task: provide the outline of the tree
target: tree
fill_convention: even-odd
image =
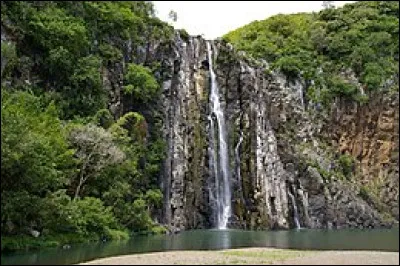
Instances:
[[[121,162],[126,155],[114,144],[112,136],[109,132],[102,128],[89,123],[88,125],[81,125],[73,126],[68,137],[69,141],[76,150],[75,156],[80,159],[80,164],[78,184],[75,190],[74,200],[78,197],[83,184],[91,177],[95,177],[107,166]]]
[[[177,12],[173,10],[170,10],[168,17],[174,22],[178,21],[177,20]]]
[[[40,99],[26,92],[10,92],[2,87],[1,96],[1,206],[1,231],[7,233],[14,233],[25,228],[40,225],[43,220],[39,212],[43,208],[42,199],[47,194],[66,185],[68,176],[72,174],[75,167],[73,156],[73,150],[68,149],[68,145],[61,122],[57,117],[57,112],[54,103],[44,106],[40,103]]]
[[[3,77],[3,73],[5,73],[5,71],[4,71],[7,67],[8,65],[9,70],[13,66],[16,60],[16,53],[15,44],[1,41],[1,77]]]
[[[324,9],[328,9],[333,8],[335,7],[333,3],[335,2],[333,1],[323,1],[322,6]]]
[[[337,96],[357,101],[365,98],[357,87],[347,81],[344,72],[351,71],[365,89],[375,89],[381,90],[384,81],[394,79],[398,72],[398,6],[398,2],[390,1],[369,2],[361,1],[347,4],[340,8],[334,8],[334,1],[323,1],[323,9],[319,13],[309,14],[277,15],[261,21],[256,21],[226,34],[223,38],[237,49],[245,52],[255,58],[261,58],[267,61],[273,69],[278,69],[288,76],[300,76],[305,79],[306,85],[310,80],[319,81],[317,87],[321,88],[319,100],[314,98],[316,94],[310,91],[307,95],[322,102],[326,106]],[[320,68],[323,74],[318,73]]]
[[[98,56],[90,55],[85,57],[82,57],[75,63],[73,71],[69,78],[67,86],[63,87],[61,91],[65,98],[68,98],[67,105],[63,108],[67,118],[77,114],[84,116],[94,115],[98,110],[106,107],[107,96],[102,84],[102,77],[100,72],[101,64],[101,60]]]
[[[2,87],[1,113],[1,189],[11,191],[25,190],[31,193],[36,193],[40,194],[61,186],[65,183],[68,170],[73,165],[72,150],[69,150],[64,135],[64,130],[59,119],[57,117],[57,111],[53,103],[47,106],[41,106],[40,99],[26,92],[16,92],[10,93]]]
[[[11,39],[2,40],[1,67],[2,86],[1,99],[1,227],[2,237],[10,237],[9,245],[1,246],[13,249],[31,248],[31,238],[25,234],[31,229],[38,231],[44,239],[37,239],[39,245],[48,238],[56,238],[51,244],[64,242],[64,234],[73,235],[73,241],[89,240],[96,234],[98,238],[120,236],[120,226],[135,230],[146,230],[152,227],[151,213],[142,206],[155,208],[159,198],[157,194],[151,193],[145,198],[149,189],[158,187],[156,171],[161,163],[158,159],[160,148],[155,139],[156,114],[146,112],[149,117],[148,123],[139,113],[128,113],[116,121],[108,109],[109,94],[103,83],[104,69],[108,69],[114,78],[109,82],[124,85],[124,93],[129,94],[135,105],[135,110],[143,110],[143,103],[153,110],[152,100],[157,97],[160,87],[153,74],[157,64],[150,64],[152,69],[139,65],[124,65],[125,76],[115,75],[114,71],[126,55],[126,44],[132,43],[143,47],[156,40],[160,42],[171,40],[175,37],[173,27],[157,18],[151,1],[108,1],[102,2],[40,1],[24,1],[20,2],[2,1],[1,10],[4,29]],[[130,46],[126,59],[131,61],[135,48]],[[177,21],[176,13],[170,18]],[[27,240],[19,241],[19,236]]]
[[[128,66],[127,72],[125,75],[125,83],[124,90],[125,94],[131,94],[135,100],[146,102],[150,100],[151,98],[155,97],[158,91],[159,86],[150,69],[144,66],[131,63]]]

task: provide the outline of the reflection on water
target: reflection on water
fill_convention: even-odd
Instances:
[[[36,265],[41,264],[66,265],[91,260],[97,258],[138,253],[153,252],[169,250],[205,250],[250,247],[269,247],[303,249],[336,250],[372,250],[399,251],[399,228],[394,229],[344,230],[313,230],[265,231],[219,230],[196,230],[184,232],[174,235],[138,236],[126,241],[113,241],[105,243],[81,244],[74,245],[69,249],[54,248],[33,252],[19,252],[1,255],[1,264],[6,265],[25,264]]]
[[[230,239],[229,231],[225,230],[223,230],[221,235],[220,238],[220,242],[222,242],[218,245],[223,249],[226,249],[230,247],[230,241],[231,237]]]

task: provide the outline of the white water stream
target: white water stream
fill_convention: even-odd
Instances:
[[[207,47],[209,67],[211,82],[210,104],[211,113],[209,117],[212,137],[211,136],[212,146],[212,154],[211,158],[214,170],[215,186],[215,194],[213,198],[216,202],[217,225],[218,229],[226,229],[227,227],[228,220],[231,214],[231,199],[230,178],[228,156],[227,135],[224,115],[219,98],[219,90],[216,79],[216,76],[213,69],[213,59],[211,46],[210,42],[207,42]],[[218,134],[218,138],[214,137]]]

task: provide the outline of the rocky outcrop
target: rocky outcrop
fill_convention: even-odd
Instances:
[[[166,57],[162,59],[168,77],[163,84],[163,93],[161,101],[164,119],[163,133],[167,140],[167,155],[162,179],[165,199],[164,214],[165,222],[177,230],[188,228],[201,228],[209,225],[206,219],[209,215],[209,210],[207,202],[207,148],[206,119],[208,96],[208,88],[207,71],[202,63],[205,59],[205,45],[204,40],[193,38],[190,43],[179,42],[175,48],[173,57]]]
[[[371,95],[369,103],[363,106],[338,99],[332,110],[330,118],[317,116],[304,99],[305,85],[300,80],[290,81],[280,74],[270,71],[266,62],[251,61],[223,41],[213,41],[214,71],[217,76],[221,103],[226,121],[232,200],[232,214],[227,227],[249,229],[280,228],[293,228],[297,226],[312,228],[359,228],[388,226],[392,217],[399,220],[398,203],[399,188],[398,181],[398,101],[398,93]],[[103,85],[109,96],[108,107],[115,119],[130,111],[141,111],[150,122],[149,131],[157,118],[161,123],[161,132],[167,144],[167,151],[160,177],[160,185],[164,193],[164,203],[161,220],[173,231],[215,227],[212,199],[213,181],[210,162],[210,124],[208,118],[210,114],[210,73],[205,40],[200,37],[191,37],[185,42],[176,34],[174,41],[163,43],[152,40],[145,49],[128,41],[122,50],[124,60],[110,63],[102,68]],[[150,66],[159,65],[155,75],[162,84],[162,92],[156,106],[137,106],[122,92],[124,68],[131,61]],[[331,169],[334,151],[350,154],[355,158],[354,180],[341,180]],[[26,71],[27,82],[33,82],[28,71]],[[325,139],[332,140],[328,145]],[[3,34],[2,38],[9,38]],[[327,179],[326,172],[330,173]]]
[[[399,96],[398,92],[390,92],[386,91],[382,93],[371,93],[369,102],[364,105],[355,104],[344,100],[338,101],[332,113],[332,120],[327,133],[332,140],[332,144],[337,147],[342,154],[349,154],[356,159],[356,165],[357,181],[364,185],[371,194],[376,197],[375,204],[381,211],[385,211],[389,213],[398,220],[399,216],[399,121]]]
[[[213,45],[216,73],[221,95],[221,100],[227,123],[230,168],[239,170],[232,171],[231,180],[233,193],[232,197],[233,213],[229,226],[257,228],[277,227],[288,228],[288,203],[285,180],[287,175],[277,153],[276,139],[268,118],[267,97],[268,78],[263,74],[262,68],[254,69],[245,62],[235,58],[232,50],[220,43]],[[209,114],[209,94],[210,88],[209,73],[206,49],[206,41],[201,38],[190,38],[188,42],[177,41],[172,52],[159,59],[163,62],[163,71],[160,75],[167,77],[164,81],[161,109],[165,118],[163,131],[168,143],[168,151],[164,166],[163,186],[165,198],[165,222],[175,230],[191,228],[212,227],[215,222],[212,218],[210,203],[210,187],[213,183],[210,176],[209,153],[210,143],[208,131],[210,126],[207,118]],[[240,165],[235,159],[235,150],[241,154]],[[241,134],[242,142],[236,149]]]
[[[269,119],[270,115],[269,104],[270,100],[268,87],[273,86],[271,78],[265,75],[263,66],[254,67],[244,60],[236,58],[233,50],[219,42],[217,46],[218,56],[216,67],[222,94],[226,104],[226,113],[228,124],[228,131],[230,135],[230,144],[231,158],[234,158],[234,149],[238,142],[241,134],[243,139],[239,151],[241,155],[240,166],[235,167],[240,171],[241,180],[237,179],[239,175],[237,171],[232,177],[234,181],[234,211],[233,222],[245,228],[289,228],[288,213],[288,200],[286,184],[288,173],[284,170],[278,154],[276,137]],[[236,161],[231,160],[232,170]]]
[[[214,41],[212,46],[214,57],[214,69],[219,87],[221,105],[224,111],[228,136],[229,164],[231,170],[232,200],[232,214],[228,227],[253,229],[270,228],[291,228],[297,226],[294,217],[298,215],[300,226],[312,228],[375,227],[388,225],[372,203],[360,196],[360,186],[346,180],[339,180],[334,174],[328,179],[322,177],[319,171],[330,171],[331,155],[320,138],[324,124],[309,113],[303,97],[305,86],[300,80],[290,82],[278,73],[268,71],[268,64],[250,61],[223,41]],[[209,99],[210,86],[209,65],[206,48],[206,41],[200,37],[190,37],[186,43],[177,36],[175,42],[161,49],[154,49],[153,58],[163,63],[159,75],[163,77],[163,91],[159,107],[163,117],[163,133],[168,144],[168,151],[161,184],[164,191],[164,222],[176,231],[193,228],[207,228],[215,226],[210,199],[213,183],[210,171],[210,140],[208,115],[210,114]],[[376,123],[382,128],[389,130],[388,120],[384,117]],[[316,161],[321,169],[312,168],[307,161]],[[377,154],[387,146],[383,144],[373,152]],[[386,193],[394,193],[398,186]],[[308,153],[304,151],[303,147],[308,147]],[[396,147],[391,142],[389,147]]]
[[[332,108],[331,117],[317,115],[304,99],[306,87],[301,80],[290,81],[280,74],[270,71],[267,63],[251,61],[223,41],[213,41],[214,70],[219,87],[220,99],[226,122],[231,187],[232,211],[228,227],[248,229],[283,228],[305,227],[310,228],[363,228],[389,226],[391,217],[399,219],[398,206],[399,185],[398,180],[398,101],[398,93],[371,95],[369,103],[363,106],[340,99]],[[209,116],[210,112],[210,73],[205,40],[200,37],[191,37],[184,42],[177,33],[173,41],[163,43],[154,39],[145,46],[127,41],[122,49],[123,61],[110,63],[102,68],[103,86],[109,95],[108,108],[116,119],[128,111],[139,111],[145,116],[151,131],[155,120],[161,121],[161,133],[167,144],[167,151],[160,177],[160,185],[164,193],[162,220],[173,232],[195,228],[210,228],[216,225],[213,213],[212,194],[215,184],[211,173],[210,154],[211,145]],[[127,63],[132,61],[149,66],[158,65],[155,75],[162,85],[161,95],[156,105],[136,105],[122,91],[124,70]],[[342,180],[331,168],[335,151],[352,155],[356,160],[353,180]],[[24,71],[23,80],[31,82],[29,71]],[[2,40],[7,38],[2,29]]]
[[[308,167],[303,179],[304,189],[308,195],[308,219],[305,219],[305,226],[311,228],[372,228],[389,226],[387,222],[382,220],[382,218],[378,212],[366,202],[358,196],[358,192],[359,188],[355,185],[351,185],[339,181],[326,183],[315,168]]]
[[[211,41],[214,69],[219,87],[220,99],[226,123],[231,191],[231,213],[228,227],[250,229],[307,227],[312,228],[363,228],[389,226],[394,218],[399,220],[399,95],[398,91],[366,92],[370,100],[365,104],[338,98],[328,112],[320,112],[304,99],[308,86],[301,80],[288,80],[281,74],[270,70],[267,62],[251,60],[222,40]],[[182,39],[177,31],[173,38],[153,39],[150,26],[138,40],[125,40],[115,37],[106,41],[121,50],[121,58],[103,63],[101,69],[103,88],[108,94],[108,108],[116,120],[129,111],[137,111],[144,115],[148,124],[148,137],[157,126],[166,142],[167,150],[159,181],[164,194],[162,221],[174,231],[196,228],[210,228],[216,225],[212,196],[215,185],[209,149],[214,149],[210,139],[210,63],[207,54],[207,41],[199,36]],[[133,102],[132,97],[123,93],[124,75],[128,62],[145,65],[153,70],[157,79],[162,85],[160,98],[149,104]],[[41,83],[34,57],[23,56],[19,58],[18,76],[11,82],[16,87],[28,84],[35,86]],[[1,42],[12,44],[18,42],[18,34],[13,33],[11,22],[6,19],[1,23]],[[345,176],[335,168],[339,155],[350,155],[355,162],[349,176]],[[10,61],[4,52],[1,56],[1,69],[2,75]],[[350,71],[343,73],[355,86],[360,86],[354,74]],[[7,87],[11,83],[5,79],[1,84]],[[398,83],[398,78],[390,82]]]

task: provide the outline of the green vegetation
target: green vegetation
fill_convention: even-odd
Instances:
[[[3,79],[3,72],[5,78],[8,69],[12,69],[15,63],[16,59],[16,54],[15,45],[11,43],[5,42],[1,42],[1,76]]]
[[[177,30],[182,40],[184,40],[186,42],[190,41],[189,40],[190,35],[189,34],[185,29],[181,29]]]
[[[60,246],[66,244],[89,242],[98,240],[97,236],[84,236],[77,234],[60,234],[62,235],[44,236],[39,236],[38,238],[34,238],[30,236],[20,235],[22,236],[5,236],[1,238],[1,251],[12,251],[34,249],[38,249],[48,247],[55,247]]]
[[[159,187],[160,167],[165,155],[165,143],[160,134],[161,116],[157,111],[163,62],[155,62],[147,53],[156,41],[168,45],[173,39],[173,28],[155,17],[152,3],[148,1],[1,1],[2,32],[8,41],[1,41],[1,128],[1,218],[2,250],[13,250],[103,239],[126,239],[130,234],[163,233],[167,230],[155,220],[160,217],[163,197]],[[226,39],[255,58],[263,58],[270,62],[273,69],[279,69],[291,79],[302,77],[308,86],[307,95],[309,100],[327,105],[336,97],[348,98],[361,102],[367,101],[373,91],[394,89],[398,82],[398,2],[358,2],[339,9],[326,9],[317,14],[278,15],[263,21],[258,21],[227,34]],[[334,175],[350,179],[354,162],[350,157],[341,156],[336,163],[339,167],[329,172],[317,167],[325,179]],[[229,65],[236,60],[231,54],[222,52],[217,63]],[[187,31],[178,30],[183,40],[188,40]],[[201,142],[197,132],[196,142]]]
[[[348,4],[341,8],[327,8],[318,13],[304,13],[288,15],[276,15],[262,21],[256,21],[233,31],[225,35],[224,39],[232,43],[237,49],[242,50],[254,58],[262,58],[271,63],[271,68],[280,70],[290,79],[302,77],[308,86],[307,95],[309,100],[327,105],[336,97],[348,98],[363,103],[367,101],[370,94],[377,90],[386,91],[398,86],[399,48],[398,28],[399,20],[399,3],[392,1],[362,1]],[[391,85],[387,85],[388,80]],[[356,79],[352,78],[353,74]]]
[[[162,195],[158,185],[160,165],[165,153],[164,143],[159,134],[159,121],[156,117],[154,103],[159,95],[159,84],[153,75],[153,63],[135,64],[135,54],[126,49],[126,42],[132,42],[132,51],[152,40],[171,41],[173,36],[173,28],[154,17],[152,2],[144,1],[131,2],[117,1],[93,2],[36,1],[6,2],[1,2],[2,26],[10,40],[1,42],[2,51],[1,148],[1,215],[2,251],[35,248],[103,239],[127,239],[131,233],[164,233],[166,229],[152,220],[161,213]],[[119,114],[111,110],[108,105],[110,94],[104,83],[105,70],[110,71],[121,85],[121,101],[130,101],[130,105]],[[143,103],[153,111],[143,114],[135,110],[143,110]]]
[[[337,159],[331,158],[330,165],[327,170],[320,165],[318,161],[314,161],[306,158],[304,165],[305,167],[310,166],[316,169],[323,179],[325,181],[330,181],[334,178],[340,180],[351,180],[354,174],[354,168],[355,162],[354,158],[347,154],[343,155],[339,155]]]
[[[339,156],[338,160],[339,166],[341,171],[347,179],[351,179],[350,178],[354,171],[355,161],[355,159],[351,156],[347,154],[345,154],[340,156]]]
[[[380,200],[380,194],[383,188],[387,186],[387,184],[384,180],[380,179],[376,179],[371,182],[368,183],[360,186],[360,191],[359,189],[358,195],[365,201],[369,204],[373,206],[379,211],[382,216],[384,220],[391,221],[393,218],[390,212],[390,208],[386,205]]]
[[[125,75],[125,79],[124,93],[133,95],[135,99],[140,100],[146,102],[150,99],[154,98],[157,93],[159,86],[157,82],[153,76],[149,68],[134,64],[129,64],[128,67],[127,72]]]
[[[277,261],[281,261],[293,258],[301,257],[309,255],[315,253],[311,251],[295,251],[287,250],[265,251],[238,251],[232,250],[234,251],[226,251],[222,252],[222,254],[230,256],[227,258],[234,257],[246,258],[259,259],[263,259],[262,263],[266,263],[269,264]],[[239,260],[242,262],[247,262],[244,260]]]

